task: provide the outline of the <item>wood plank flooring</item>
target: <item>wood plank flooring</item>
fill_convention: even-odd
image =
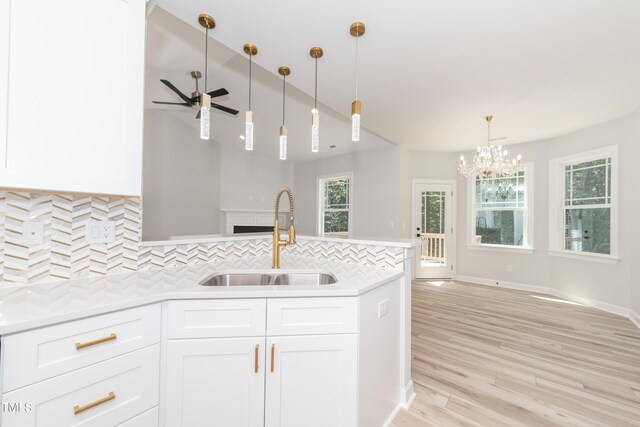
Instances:
[[[421,280],[413,282],[412,333],[412,374],[417,396],[410,410],[400,412],[393,421],[392,427],[429,426],[640,426],[640,330],[628,319],[599,310],[566,302],[547,295],[448,281],[439,286]]]

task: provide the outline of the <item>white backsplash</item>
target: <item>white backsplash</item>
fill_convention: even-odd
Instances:
[[[248,236],[246,240],[219,241],[207,243],[177,244],[150,246],[141,244],[141,202],[139,198],[124,198],[97,196],[0,191],[0,284],[17,284],[38,283],[151,269],[220,261],[244,257],[269,255],[271,251],[270,237],[257,239]],[[283,248],[283,258],[290,254],[319,259],[327,259],[346,263],[394,269],[403,267],[404,248],[310,240],[300,237],[296,246]],[[115,241],[107,244],[90,244],[86,242],[86,224],[90,221],[114,221],[116,225]],[[22,226],[25,221],[44,222],[44,242],[39,245],[25,245],[22,241]]]

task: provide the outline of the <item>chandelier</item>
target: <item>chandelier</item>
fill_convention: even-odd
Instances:
[[[482,178],[487,178],[513,175],[521,170],[521,155],[518,155],[516,159],[509,161],[507,150],[503,150],[502,146],[494,147],[491,141],[490,126],[493,115],[485,116],[488,128],[488,136],[486,146],[478,147],[474,156],[472,164],[467,165],[463,155],[460,158],[460,162],[458,168],[459,173],[465,177],[472,177],[479,176]]]

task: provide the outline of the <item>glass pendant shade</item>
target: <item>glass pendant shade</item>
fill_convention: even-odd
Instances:
[[[252,119],[252,114],[251,110],[246,112],[245,127],[245,149],[249,151],[253,150],[253,146],[254,126]]]
[[[202,95],[200,114],[200,138],[204,140],[210,140],[210,117],[211,97],[206,93]]]
[[[356,142],[360,140],[360,118],[361,102],[357,100],[352,102],[352,141]]]
[[[286,160],[287,158],[287,127],[283,125],[283,126],[280,127],[279,148],[280,160]]]
[[[319,114],[318,110],[314,108],[312,111],[312,116],[311,139],[311,150],[315,153],[319,151]]]

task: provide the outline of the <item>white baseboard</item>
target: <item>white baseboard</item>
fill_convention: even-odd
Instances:
[[[596,300],[593,300],[577,296],[564,291],[548,287],[511,282],[460,275],[455,275],[454,280],[484,285],[501,287],[513,289],[546,294],[588,306],[600,309],[607,312],[629,318],[639,329],[640,327],[640,316],[631,309]]]
[[[384,421],[383,427],[388,427],[392,424],[394,419],[401,409],[403,409],[401,404],[398,404],[394,410],[392,412],[385,422]]]
[[[409,410],[412,404],[416,397],[414,390],[414,384],[412,380],[411,380],[401,389],[400,404],[404,410]]]

